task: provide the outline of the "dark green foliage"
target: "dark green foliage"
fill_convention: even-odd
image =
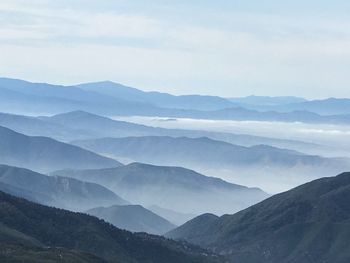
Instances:
[[[12,245],[4,244],[0,243],[0,259],[2,263],[54,263],[58,262],[63,263],[107,263],[107,261],[101,259],[95,256],[89,254],[62,248],[53,248],[33,247],[29,247],[18,245]]]
[[[103,219],[119,228],[127,230],[134,232],[143,232],[160,235],[165,233],[177,227],[165,219],[145,208],[139,205],[114,205],[109,207],[99,207],[88,210],[86,213],[97,217]]]
[[[116,262],[131,263],[135,262],[160,263],[185,262],[216,262],[214,256],[202,256],[206,251],[159,237],[145,234],[133,234],[127,231],[120,230],[109,224],[94,217],[79,213],[75,213],[55,208],[51,208],[33,203],[26,200],[13,197],[0,191],[0,221],[7,229],[11,229],[23,236],[22,240],[28,237],[42,244],[47,247],[60,247],[71,250],[83,251],[105,259],[111,262]],[[36,252],[30,251],[23,254],[31,254]],[[50,252],[51,256],[55,257],[54,252]],[[74,254],[67,257],[74,257]]]
[[[200,217],[192,220],[174,231],[170,232],[167,236],[177,239],[183,239],[229,256],[233,262],[258,263],[307,263],[311,262],[334,263],[350,263],[350,173],[344,173],[336,177],[319,179],[296,188],[284,193],[276,195],[260,203],[233,215],[226,215],[216,219]]]

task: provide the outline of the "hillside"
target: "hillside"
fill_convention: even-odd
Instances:
[[[318,179],[281,194],[276,195],[260,203],[233,215],[225,215],[219,218],[208,217],[203,215],[170,232],[166,236],[177,239],[183,239],[213,250],[221,254],[229,256],[232,262],[263,263],[284,263],[297,262],[301,263],[318,262],[346,263],[350,261],[350,173],[344,173],[334,177]]]
[[[83,214],[48,207],[40,205],[21,199],[0,192],[0,226],[4,226],[6,232],[11,233],[3,237],[2,242],[8,245],[14,243],[17,247],[13,255],[5,254],[11,258],[24,257],[28,252],[31,259],[39,255],[42,259],[43,254],[35,255],[30,251],[22,254],[21,247],[24,251],[28,246],[31,250],[39,249],[44,250],[50,247],[50,256],[55,256],[55,247],[60,249],[72,251],[78,251],[80,258],[84,256],[81,252],[88,253],[104,259],[112,263],[147,263],[151,262],[158,263],[175,263],[179,262],[188,263],[194,263],[217,262],[217,258],[193,246],[175,242],[156,236],[144,234],[133,234],[129,232],[120,230],[107,223],[94,217]],[[3,253],[3,247],[0,245],[0,257]],[[103,261],[96,259],[89,262],[102,262]],[[26,239],[26,246],[20,245]],[[67,261],[64,262],[78,262],[80,261]]]
[[[46,172],[54,170],[67,168],[78,169],[100,168],[113,167],[121,165],[119,162],[99,155],[75,146],[64,143],[45,137],[32,137],[21,134],[0,126],[0,163],[15,166],[23,167],[42,172]]]
[[[97,184],[85,182],[70,178],[52,176],[52,177],[41,174],[25,169],[10,166],[0,165],[0,189],[5,192],[13,195],[21,197],[43,204],[76,211],[83,211],[98,206],[121,205],[129,204],[124,200],[111,191],[104,187]]]
[[[141,205],[148,207],[155,205],[183,213],[198,214],[208,211],[219,214],[237,211],[261,200],[269,196],[261,190],[256,188],[250,188],[238,185],[232,184],[217,178],[205,176],[194,171],[178,167],[157,166],[138,163],[134,163],[128,165],[110,169],[80,170],[66,170],[54,172],[54,175],[69,177],[100,184],[118,193],[132,203]]]
[[[160,235],[165,233],[175,228],[175,226],[165,219],[145,208],[139,205],[115,205],[108,207],[99,207],[88,210],[86,213],[97,217],[103,219],[119,228],[134,232],[145,232],[151,234],[156,234]]]

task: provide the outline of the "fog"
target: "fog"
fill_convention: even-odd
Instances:
[[[166,128],[191,129],[254,135],[274,138],[300,140],[317,144],[317,147],[305,149],[304,153],[311,154],[315,154],[326,157],[350,157],[350,126],[344,125],[330,125],[316,124],[294,123],[270,122],[244,121],[228,121],[206,120],[182,119],[171,119],[151,117],[119,117],[114,119],[122,120],[152,126]],[[285,191],[304,183],[326,176],[333,176],[344,171],[344,167],[311,166],[297,165],[292,167],[266,166],[221,168],[195,164],[187,162],[180,165],[195,170],[208,176],[219,177],[230,182],[251,187],[258,187],[271,194]],[[162,165],[170,163],[162,163],[155,159],[152,164]],[[174,164],[178,161],[174,159]],[[132,161],[141,161],[139,160],[129,160]]]
[[[274,138],[293,140],[297,140],[316,144],[321,147],[312,148],[305,150],[313,154],[317,154],[328,157],[350,157],[350,125],[315,124],[295,122],[290,123],[284,122],[252,121],[209,120],[179,118],[143,117],[135,116],[133,117],[113,117],[113,119],[126,121],[158,127],[167,128],[202,130],[221,132],[226,132],[238,134],[246,134]]]

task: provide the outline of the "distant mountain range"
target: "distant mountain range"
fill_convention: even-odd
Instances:
[[[269,196],[261,190],[256,188],[250,188],[229,183],[218,178],[208,177],[190,170],[178,167],[173,167],[157,166],[138,163],[134,163],[129,165],[108,169],[86,170],[66,170],[54,172],[53,175],[70,177],[85,181],[92,182],[102,185],[114,191],[132,203],[142,205],[147,208],[154,205],[184,213],[197,214],[203,213],[203,211],[210,211],[214,213],[221,214],[240,210]],[[168,221],[173,221],[169,217]]]
[[[326,167],[329,171],[332,167],[336,170],[350,168],[350,160],[331,158],[325,158],[317,156],[306,155],[295,151],[277,148],[265,145],[261,145],[246,147],[210,139],[205,137],[197,138],[158,136],[148,136],[146,137],[108,138],[90,140],[86,140],[71,142],[75,145],[96,152],[117,158],[129,159],[132,161],[149,163],[157,165],[171,165],[189,167],[194,169],[201,168],[237,168],[246,166],[255,167],[273,166],[290,168],[294,167],[311,166]]]
[[[91,209],[85,212],[88,214],[95,216],[113,224],[114,225],[119,228],[134,232],[145,232],[151,234],[157,234],[159,235],[164,234],[177,227],[171,223],[167,220],[154,213],[147,209],[139,205],[114,205],[109,207],[99,207]]]
[[[323,178],[300,186],[287,192],[276,195],[260,203],[233,215],[225,215],[221,217],[205,214],[192,220],[167,234],[166,236],[177,239],[182,239],[212,250],[222,255],[227,255],[232,263],[248,262],[253,263],[284,263],[297,262],[301,263],[318,262],[344,263],[350,261],[350,173],[344,173],[335,177]]]
[[[184,213],[178,212],[170,209],[166,209],[162,207],[160,207],[156,205],[151,205],[153,206],[149,206],[148,209],[158,215],[166,219],[172,223],[178,226],[183,224],[188,221],[194,218],[195,216],[194,214]]]
[[[194,130],[168,129],[158,128],[121,121],[113,120],[109,118],[81,111],[75,111],[48,117],[31,117],[19,115],[0,113],[0,125],[24,134],[34,136],[43,136],[55,138],[55,139],[68,142],[75,140],[100,138],[105,137],[115,137],[146,136],[161,136],[184,137],[194,138],[207,137],[215,140],[219,140],[238,145],[249,146],[264,144],[282,148],[287,148],[305,152],[326,152],[330,152],[329,147],[300,141],[292,140],[279,139],[241,134],[237,134]]]
[[[4,193],[0,191],[0,257],[2,262],[51,262],[61,262],[65,263],[76,262],[85,262],[138,263],[159,262],[176,263],[180,262],[187,263],[218,263],[224,261],[211,253],[191,245],[173,241],[156,236],[144,234],[135,234],[118,229],[110,224],[91,216],[48,207],[17,198]]]
[[[99,82],[76,85],[81,89],[88,91],[110,96],[114,98],[148,104],[151,104],[161,108],[182,109],[202,110],[206,111],[211,110],[216,110],[231,107],[235,105],[230,100],[216,96],[187,95],[175,96],[167,93],[153,92],[146,92],[109,81],[102,82]]]
[[[52,177],[41,174],[25,169],[10,166],[0,165],[0,190],[7,193],[17,196],[22,197],[41,204],[63,208],[75,211],[84,211],[99,206],[122,205],[128,204],[129,203],[111,191],[104,187],[97,184],[85,182],[70,178],[52,176]]]
[[[191,95],[187,96],[176,96],[168,94],[155,92],[146,92],[111,82],[102,82],[82,84],[77,86],[63,86],[39,83],[32,83],[20,80],[0,78],[0,111],[5,112],[11,109],[11,113],[21,114],[25,113],[35,115],[44,114],[55,114],[69,111],[82,110],[105,115],[120,115],[129,116],[133,115],[148,116],[179,117],[209,119],[269,121],[325,123],[350,123],[350,99],[332,99],[309,101],[304,101],[299,98],[280,98],[252,97],[237,99],[229,99],[212,96]],[[264,105],[256,105],[260,102]]]
[[[23,167],[38,171],[45,172],[66,168],[79,169],[115,167],[121,165],[118,161],[104,157],[94,153],[75,146],[60,142],[47,137],[32,137],[21,134],[0,126],[0,163],[15,166]]]
[[[294,103],[298,103],[307,102],[307,100],[303,98],[299,97],[287,96],[279,96],[275,97],[265,96],[258,96],[250,95],[252,96],[243,97],[229,98],[230,101],[243,107],[248,106],[258,106],[256,107],[263,106],[274,106],[290,104]]]

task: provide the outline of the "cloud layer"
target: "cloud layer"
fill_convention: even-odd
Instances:
[[[298,95],[309,97],[350,96],[348,71],[350,63],[350,20],[341,12],[350,6],[345,2],[337,1],[339,9],[331,8],[320,1],[316,13],[313,8],[298,1],[287,10],[283,5],[273,5],[273,1],[266,1],[265,5],[258,4],[249,6],[242,1],[232,1],[232,3],[205,1],[188,3],[184,1],[152,1],[152,5],[144,1],[133,2],[120,0],[84,1],[78,0],[66,1],[34,0],[30,2],[21,0],[2,0],[0,7],[0,74],[37,81],[43,81],[68,84],[108,79],[150,90],[158,90],[180,94],[196,93],[235,96],[254,94],[275,95]],[[292,9],[299,6],[302,12]]]

